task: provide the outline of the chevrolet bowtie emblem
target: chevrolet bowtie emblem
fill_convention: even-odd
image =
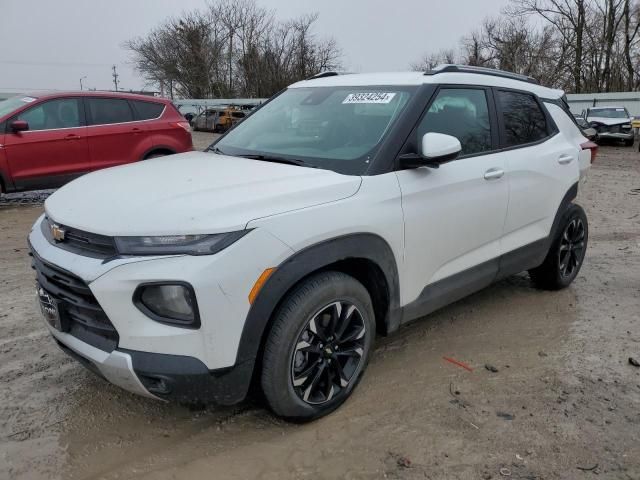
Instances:
[[[51,228],[51,233],[54,240],[58,242],[62,242],[65,238],[65,230],[58,225],[52,223]]]

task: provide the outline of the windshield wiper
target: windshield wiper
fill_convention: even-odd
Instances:
[[[306,167],[313,168],[317,168],[316,166],[308,164],[300,160],[290,159],[275,156],[260,154],[248,154],[244,155],[229,155],[232,156],[263,161],[293,165]],[[223,155],[228,155],[221,150],[216,146],[212,147],[214,148],[209,147],[205,150],[216,154]]]
[[[308,164],[300,160],[290,159],[280,157],[261,154],[248,154],[244,155],[237,155],[244,158],[277,163],[288,164],[293,165],[313,168],[317,167]]]
[[[221,155],[227,155],[219,149],[219,147],[215,146],[213,148],[210,146],[205,149],[205,152],[212,152]]]

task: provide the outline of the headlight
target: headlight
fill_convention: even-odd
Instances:
[[[148,317],[159,322],[187,328],[200,328],[200,322],[195,294],[191,286],[183,282],[143,284],[139,286],[134,294],[133,303]]]
[[[124,255],[172,255],[176,254],[199,255],[210,255],[216,253],[230,245],[249,232],[251,230],[242,230],[242,231],[220,234],[214,234],[162,236],[138,236],[116,237],[115,240],[118,253]]]
[[[628,124],[623,124],[621,127],[621,128],[626,129],[631,129],[632,127],[630,123]]]

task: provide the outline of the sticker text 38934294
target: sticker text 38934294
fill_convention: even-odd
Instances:
[[[342,104],[387,104],[395,97],[396,93],[390,92],[364,92],[360,93],[351,93],[343,100]]]

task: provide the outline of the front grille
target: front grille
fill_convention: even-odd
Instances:
[[[65,226],[56,223],[64,232],[64,240],[58,241],[53,238],[52,229],[53,222],[48,218],[46,218],[41,224],[42,233],[45,237],[52,244],[58,247],[76,254],[103,259],[117,255],[117,250],[113,238],[107,236],[96,234]]]
[[[85,282],[78,277],[41,259],[36,253],[32,251],[32,266],[36,272],[38,283],[46,292],[60,302],[60,314],[68,328],[68,333],[85,342],[104,351],[111,352],[117,347],[119,337],[115,328]]]

